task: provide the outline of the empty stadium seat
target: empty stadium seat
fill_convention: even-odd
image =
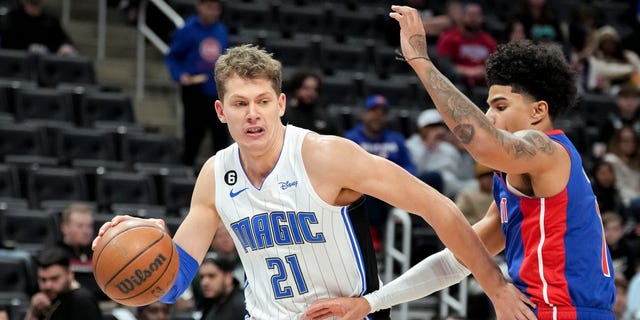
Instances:
[[[348,104],[355,105],[360,96],[359,90],[356,84],[356,81],[351,73],[347,72],[337,72],[332,75],[324,76],[322,80],[322,93],[320,97],[323,101],[324,104]]]
[[[73,126],[75,121],[75,114],[70,95],[61,93],[54,89],[50,88],[33,88],[25,88],[16,92],[15,99],[15,112],[17,121],[22,121],[35,119],[49,121],[59,121],[67,123],[68,126]]]
[[[93,63],[90,58],[81,56],[63,56],[50,54],[48,55],[42,55],[37,59],[36,68],[37,80],[40,85],[46,87],[55,87],[62,83],[71,83],[92,85],[96,83]]]
[[[28,52],[16,50],[0,49],[0,77],[9,80],[29,80],[33,79],[32,62],[32,58]]]
[[[122,160],[132,165],[136,163],[151,163],[178,164],[180,161],[178,153],[176,152],[179,148],[179,142],[174,138],[158,134],[144,133],[128,133],[120,136],[121,140],[121,152]]]
[[[374,94],[380,94],[386,97],[391,105],[396,105],[411,106],[419,104],[417,95],[418,89],[418,81],[416,77],[412,76],[407,76],[393,75],[388,78],[381,79],[373,75],[364,77],[364,95],[367,96]]]
[[[195,183],[195,177],[167,177],[164,179],[163,192],[163,198],[167,213],[176,216],[182,216],[187,212],[191,202],[191,197]]]
[[[283,4],[278,8],[278,21],[279,29],[285,34],[294,34],[300,32],[306,33],[325,34],[330,33],[332,29],[328,20],[328,15],[322,2],[313,2],[313,5],[302,6]]]
[[[111,212],[111,205],[116,204],[157,204],[157,196],[155,186],[152,180],[149,176],[140,173],[120,172],[107,172],[96,176],[95,191],[96,201],[101,211]]]
[[[267,39],[265,46],[268,51],[273,53],[274,58],[289,66],[300,66],[311,67],[317,65],[317,59],[310,38],[303,39],[297,38],[292,39]]]
[[[320,47],[320,62],[323,70],[327,73],[331,73],[335,70],[345,71],[358,71],[362,72],[371,70],[373,66],[370,54],[370,47],[362,45],[354,45],[349,43],[323,42]]]
[[[55,201],[64,200],[75,200],[84,201],[88,200],[88,195],[86,177],[81,171],[70,168],[40,168],[42,169],[29,171],[27,183],[28,197],[30,201],[32,208],[42,208],[41,202],[51,200]]]
[[[22,250],[16,250],[0,249],[0,292],[7,294],[2,300],[7,300],[11,303],[12,300],[18,300],[18,302],[28,303],[30,295],[37,292],[37,282],[35,265],[29,252]]]
[[[21,195],[20,183],[17,169],[12,166],[4,164],[0,164],[0,198],[19,198]]]
[[[19,155],[42,156],[46,156],[46,142],[44,134],[39,127],[13,124],[7,124],[0,126],[0,157],[6,157],[9,155]]]
[[[135,118],[131,98],[126,94],[110,92],[88,91],[85,94],[79,106],[79,122],[82,126],[89,127],[93,126],[97,122],[106,122],[128,124],[135,124]]]
[[[0,239],[3,247],[8,248],[16,248],[26,250],[33,253],[38,252],[48,245],[52,245],[58,237],[59,231],[51,214],[45,211],[37,210],[8,209],[0,211]]]
[[[66,128],[59,131],[56,140],[56,154],[61,162],[71,163],[76,160],[81,159],[106,160],[111,161],[117,160],[117,156],[114,139],[111,133],[85,128]]]

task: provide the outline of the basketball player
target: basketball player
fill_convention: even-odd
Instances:
[[[539,319],[615,319],[611,310],[615,300],[615,289],[612,263],[605,242],[597,202],[582,166],[580,155],[562,131],[553,129],[553,118],[574,103],[576,91],[573,73],[557,48],[526,43],[513,43],[502,46],[487,62],[487,78],[490,86],[488,97],[489,108],[485,115],[438,71],[429,60],[424,29],[416,10],[406,6],[393,6],[391,16],[401,25],[401,44],[403,57],[412,66],[431,96],[446,123],[477,161],[500,171],[494,174],[494,200],[484,218],[474,225],[475,230],[493,255],[504,250],[509,273],[515,285],[535,303],[534,311]],[[320,315],[341,315],[345,319],[360,319],[369,312],[422,297],[458,282],[468,275],[468,271],[446,250],[424,260],[380,290],[362,298],[344,298],[321,302],[309,309],[307,315],[316,318]]]
[[[499,319],[534,319],[523,294],[505,281],[496,264],[453,202],[391,162],[368,153],[356,144],[341,137],[320,135],[294,126],[284,126],[280,119],[285,112],[286,98],[281,92],[281,64],[264,51],[248,44],[230,49],[216,62],[215,75],[220,99],[214,103],[219,120],[226,124],[235,143],[219,152],[205,163],[195,185],[190,211],[173,238],[180,254],[180,274],[173,287],[160,301],[173,302],[189,284],[208,248],[219,224],[224,224],[232,236],[246,272],[245,293],[247,314],[252,319],[298,319],[316,299],[343,296],[360,296],[379,288],[375,256],[370,237],[367,216],[363,209],[364,194],[368,194],[408,211],[417,213],[431,224],[444,242],[472,271],[496,306]],[[99,237],[111,226],[131,217],[118,216],[100,228]],[[389,319],[389,309],[370,314],[370,319]]]

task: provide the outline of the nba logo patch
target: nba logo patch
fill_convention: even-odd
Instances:
[[[500,210],[501,222],[504,223],[508,223],[508,218],[507,203],[507,199],[505,198],[501,198],[500,205]]]

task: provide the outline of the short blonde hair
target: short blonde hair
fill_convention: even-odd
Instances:
[[[219,57],[215,66],[215,81],[219,99],[223,98],[225,91],[225,85],[227,80],[235,75],[245,79],[265,78],[271,82],[273,88],[277,94],[281,94],[281,72],[282,68],[281,63],[273,58],[272,54],[254,45],[246,44],[227,49],[226,53]]]

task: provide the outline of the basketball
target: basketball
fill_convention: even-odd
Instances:
[[[94,251],[93,260],[93,270],[96,281],[103,292],[113,300],[126,306],[139,306],[153,303],[166,294],[175,281],[179,267],[179,259],[177,250],[170,236],[163,230],[156,225],[149,222],[138,220],[126,220],[107,230],[97,244]]]

